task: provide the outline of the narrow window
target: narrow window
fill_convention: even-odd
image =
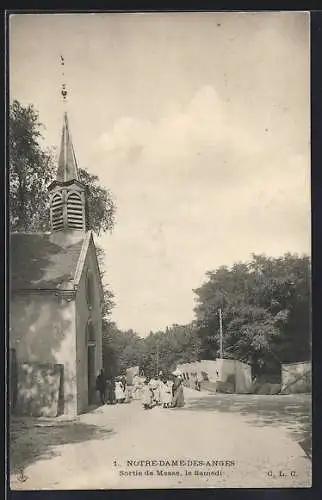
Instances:
[[[53,231],[57,231],[63,229],[63,208],[62,197],[60,193],[56,193],[53,197],[52,199],[51,208],[51,213],[52,225]]]
[[[83,206],[81,198],[78,193],[72,193],[68,195],[67,204],[67,218],[69,227],[75,229],[83,229]]]
[[[88,306],[91,309],[93,307],[94,303],[94,286],[92,274],[90,272],[87,274],[86,283],[86,299]]]
[[[91,320],[89,320],[87,324],[87,326],[86,331],[87,329],[86,335],[87,339],[87,343],[95,343],[95,334],[93,324]]]

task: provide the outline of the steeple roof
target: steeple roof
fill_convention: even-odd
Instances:
[[[58,163],[58,168],[57,172],[56,181],[61,182],[66,182],[70,181],[75,180],[79,181],[79,176],[77,164],[70,132],[67,114],[65,111],[62,132],[61,145]]]

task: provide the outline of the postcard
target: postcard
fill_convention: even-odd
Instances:
[[[87,490],[197,488],[311,488],[311,347],[310,120],[310,14],[306,12],[211,12],[35,13],[9,14],[9,102],[8,165],[10,245],[9,389],[10,419],[10,490]]]

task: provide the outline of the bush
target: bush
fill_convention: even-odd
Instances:
[[[261,384],[256,384],[255,391],[253,391],[257,394],[264,395],[272,395],[280,393],[281,389],[281,385],[279,384],[265,383]]]
[[[233,384],[228,382],[223,382],[217,381],[216,384],[216,392],[220,393],[224,393],[231,394],[235,392],[235,388]]]

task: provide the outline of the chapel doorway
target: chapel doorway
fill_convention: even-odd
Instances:
[[[93,345],[88,345],[88,399],[88,404],[90,405],[94,403],[95,401],[95,394],[96,390],[95,385],[96,376],[95,369],[95,346]]]

